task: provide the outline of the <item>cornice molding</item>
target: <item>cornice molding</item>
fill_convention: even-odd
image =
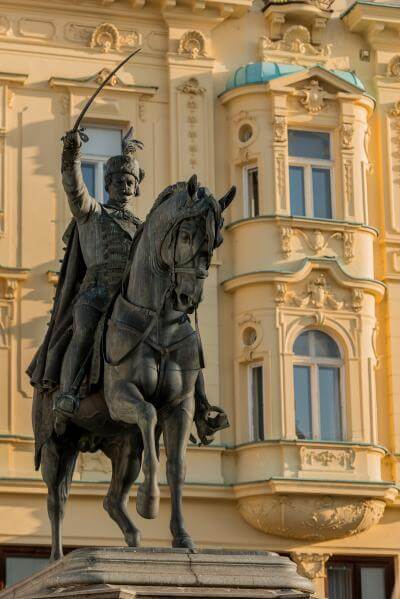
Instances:
[[[109,72],[107,68],[102,70],[91,76],[84,78],[67,78],[51,77],[48,82],[50,87],[71,90],[79,88],[80,89],[96,89],[101,82]],[[111,80],[110,84],[105,86],[106,90],[119,92],[132,93],[150,97],[154,96],[158,90],[158,87],[154,86],[146,86],[134,84],[125,84],[119,77],[115,76]]]

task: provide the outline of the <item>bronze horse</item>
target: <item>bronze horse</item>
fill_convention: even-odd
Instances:
[[[141,535],[127,513],[129,491],[142,469],[145,480],[138,487],[136,504],[138,513],[146,518],[156,518],[159,506],[159,491],[157,477],[160,437],[162,433],[167,459],[167,478],[171,494],[171,530],[173,547],[193,549],[195,544],[185,529],[182,511],[182,493],[185,476],[185,455],[194,416],[194,392],[196,379],[202,366],[202,351],[198,329],[193,327],[187,315],[194,312],[202,299],[203,286],[214,250],[222,241],[223,211],[235,197],[235,187],[217,202],[208,189],[199,185],[194,175],[188,182],[177,183],[160,194],[133,242],[129,271],[122,289],[114,304],[103,339],[104,383],[102,391],[83,398],[78,412],[67,426],[65,434],[58,436],[53,433],[41,449],[41,465],[43,478],[48,488],[48,511],[52,529],[52,560],[59,559],[63,556],[61,526],[78,452],[100,450],[112,461],[112,476],[104,507],[121,529],[128,546],[139,546]]]

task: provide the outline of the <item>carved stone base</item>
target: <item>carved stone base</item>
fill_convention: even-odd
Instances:
[[[115,548],[101,547],[75,550],[54,565],[0,593],[1,599],[65,599],[69,598],[84,599],[132,599],[161,597],[168,599],[189,597],[194,598],[287,599],[308,599],[314,588],[310,580],[297,574],[295,565],[289,558],[266,552],[234,552],[212,549],[191,553],[187,550]]]

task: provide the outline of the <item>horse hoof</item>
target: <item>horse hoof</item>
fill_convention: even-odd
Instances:
[[[196,547],[191,537],[188,534],[177,537],[175,537],[172,541],[172,547],[175,548],[183,548],[188,549],[193,552],[196,552]]]
[[[128,547],[138,547],[140,546],[141,538],[140,531],[137,530],[137,531],[125,534],[125,541]]]
[[[142,488],[140,485],[137,492],[136,507],[138,514],[147,519],[153,519],[157,517],[159,510],[160,497],[158,489],[151,494],[146,493]]]

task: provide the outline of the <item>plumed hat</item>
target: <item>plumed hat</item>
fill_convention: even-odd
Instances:
[[[105,166],[105,176],[106,178],[115,173],[124,172],[133,175],[140,184],[144,176],[144,171],[140,168],[139,163],[135,156],[137,149],[143,149],[143,143],[140,141],[133,138],[133,128],[131,127],[129,131],[122,141],[122,154],[109,158]]]

